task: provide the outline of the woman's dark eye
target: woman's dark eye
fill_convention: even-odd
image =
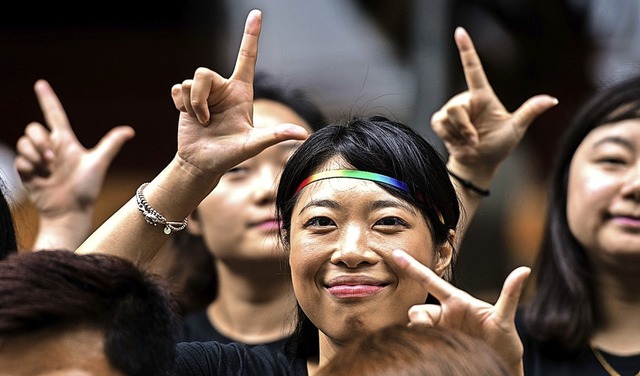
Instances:
[[[613,165],[624,165],[627,163],[626,162],[623,158],[610,157],[599,158],[598,162],[602,164]]]
[[[304,226],[307,227],[311,226],[318,227],[324,227],[333,225],[334,223],[330,218],[326,217],[314,217],[307,221]]]
[[[235,167],[227,171],[227,174],[235,174],[244,173],[248,171],[248,168],[244,167]]]
[[[385,217],[376,222],[376,225],[387,226],[407,226],[407,222],[397,217]]]

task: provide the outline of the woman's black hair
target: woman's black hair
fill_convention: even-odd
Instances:
[[[408,184],[409,192],[381,183],[376,183],[391,194],[419,208],[429,225],[434,244],[440,245],[449,241],[450,230],[456,230],[460,214],[460,209],[457,195],[448,175],[443,158],[432,145],[410,127],[382,116],[354,117],[326,127],[311,135],[294,153],[286,165],[280,180],[276,201],[277,214],[282,226],[282,242],[288,250],[292,211],[297,199],[296,189],[304,179],[319,171],[327,161],[338,156],[348,164],[347,168],[377,173],[392,177]],[[318,333],[315,327],[306,316],[298,306],[298,326],[286,350],[300,357],[312,357],[317,355]]]
[[[566,210],[567,204],[569,170],[574,154],[586,136],[594,129],[602,125],[640,117],[640,76],[610,85],[596,93],[580,107],[564,134],[556,152],[555,164],[549,181],[547,218],[544,230],[541,249],[535,264],[534,294],[531,301],[524,307],[524,318],[526,327],[533,337],[546,344],[549,349],[561,348],[567,350],[572,350],[587,345],[590,337],[602,322],[602,314],[599,308],[599,299],[596,287],[596,274],[584,248],[573,235],[569,227]]]
[[[6,189],[4,182],[0,179],[0,260],[13,253],[17,253],[17,240],[15,226],[12,213],[5,193]]]

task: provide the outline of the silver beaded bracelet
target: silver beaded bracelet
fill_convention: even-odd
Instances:
[[[180,231],[186,228],[187,224],[187,218],[180,222],[174,221],[167,221],[166,218],[150,206],[144,197],[142,191],[150,183],[144,183],[136,190],[136,201],[138,208],[143,215],[147,223],[156,226],[159,224],[164,226],[164,233],[168,235],[173,231]]]

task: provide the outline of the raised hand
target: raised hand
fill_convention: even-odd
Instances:
[[[252,124],[253,80],[258,50],[258,39],[261,27],[261,12],[254,10],[248,16],[235,68],[230,78],[226,79],[217,73],[206,68],[197,69],[193,78],[176,85],[172,89],[172,95],[176,108],[181,111],[178,136],[178,157],[200,170],[219,175],[224,173],[239,163],[257,154],[269,146],[288,139],[303,140],[308,136],[306,130],[302,127],[291,124],[283,124],[269,128],[254,128]]]
[[[425,304],[413,306],[409,311],[409,318],[411,323],[458,329],[485,341],[505,359],[506,363],[515,375],[523,374],[522,362],[523,346],[515,327],[515,316],[519,301],[523,284],[529,275],[531,270],[527,267],[516,268],[507,278],[495,306],[480,300],[453,286],[441,278],[430,269],[419,262],[402,250],[393,251],[394,261],[413,278],[420,282],[428,289],[429,293],[439,300],[440,305]]]
[[[468,90],[455,96],[432,116],[431,123],[433,130],[443,141],[453,161],[470,171],[474,170],[491,174],[519,143],[531,123],[541,114],[558,103],[556,98],[546,95],[538,95],[530,98],[512,113],[507,110],[494,92],[485,74],[479,57],[471,39],[465,30],[459,27],[455,32],[455,40],[460,55]]]
[[[309,136],[302,126],[291,124],[280,124],[272,127],[254,128],[252,122],[253,94],[253,82],[262,18],[260,11],[254,10],[248,16],[234,72],[228,79],[206,68],[198,68],[193,78],[173,86],[171,91],[174,104],[180,112],[178,128],[178,149],[174,158],[165,169],[146,186],[143,193],[148,204],[170,221],[181,221],[188,216],[211,191],[225,172],[268,147],[282,141],[291,139],[302,140]],[[76,250],[80,253],[102,252],[112,254],[129,259],[142,266],[151,261],[168,237],[159,226],[149,225],[139,211],[136,201],[132,199],[112,216]]]
[[[33,248],[52,247],[75,249],[89,233],[94,207],[110,164],[125,142],[134,136],[134,130],[128,126],[115,127],[106,134],[94,148],[90,149],[83,147],[76,137],[62,105],[50,85],[44,80],[38,80],[33,86],[46,122],[46,126],[36,122],[31,123],[25,128],[25,133],[17,142],[17,154],[15,165],[30,199],[40,215],[40,231]]]

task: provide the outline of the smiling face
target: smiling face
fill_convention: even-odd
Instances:
[[[597,127],[587,135],[575,153],[571,163],[569,173],[567,203],[567,219],[572,233],[596,261],[600,259],[600,263],[624,260],[629,256],[640,257],[640,119],[632,119]]]
[[[394,249],[403,249],[424,264],[442,274],[450,262],[451,248],[447,246],[435,247],[423,214],[416,208],[386,191],[372,181],[343,178],[332,178],[313,182],[301,190],[292,214],[290,234],[290,263],[295,294],[301,307],[309,318],[319,328],[321,337],[335,344],[345,343],[361,333],[368,332],[391,324],[408,322],[408,310],[412,305],[424,303],[427,296],[427,290],[396,267],[390,256]],[[330,169],[342,168],[334,161],[329,163]]]
[[[287,141],[268,148],[256,156],[247,160],[226,173],[222,178],[216,188],[198,207],[196,215],[191,218],[189,224],[189,231],[198,235],[202,235],[207,247],[219,260],[249,260],[282,259],[287,256],[278,248],[278,225],[275,219],[275,193],[277,182],[284,165],[300,142]],[[282,104],[269,100],[259,99],[254,102],[254,127],[267,127],[282,123],[295,123],[310,128],[305,121],[292,110]]]

